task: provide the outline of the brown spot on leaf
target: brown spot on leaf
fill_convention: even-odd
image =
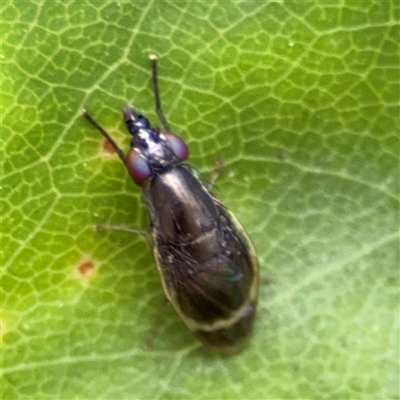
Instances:
[[[79,263],[77,267],[77,271],[78,275],[84,279],[89,280],[94,276],[95,270],[95,266],[93,262],[91,261],[84,261],[80,263]]]
[[[108,139],[104,139],[103,144],[103,149],[106,154],[111,155],[115,154],[115,150],[113,146]]]

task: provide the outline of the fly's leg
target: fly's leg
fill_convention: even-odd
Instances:
[[[152,243],[152,239],[151,234],[150,232],[141,230],[127,226],[123,225],[102,224],[98,224],[100,225],[96,225],[96,230],[99,231],[110,230],[126,232],[140,235],[144,237],[149,243]]]
[[[155,109],[159,119],[163,127],[166,132],[172,132],[169,124],[166,118],[162,109],[161,102],[159,86],[158,81],[158,59],[156,55],[150,55],[149,58],[151,63],[152,73],[152,79],[154,96],[155,104]],[[222,160],[217,160],[215,164],[215,168],[211,176],[207,186],[207,189],[211,190],[214,187],[215,183],[220,176],[224,167]]]
[[[82,110],[82,116],[92,124],[102,135],[112,146],[115,151],[124,164],[125,166],[126,164],[126,157],[123,151],[119,147],[108,132],[85,110]]]
[[[163,127],[166,132],[171,132],[171,128],[163,112],[161,104],[160,94],[158,82],[158,70],[157,66],[158,60],[157,56],[151,54],[149,57],[151,63],[153,88],[155,104],[155,109],[159,119]]]
[[[102,135],[111,145],[121,160],[126,166],[126,157],[124,153],[120,147],[116,143],[109,133],[85,110],[82,110],[82,116],[92,124]],[[126,226],[120,226],[104,224],[96,225],[96,231],[107,230],[114,230],[127,232],[141,235],[151,244],[151,236],[150,232],[144,231]]]
[[[165,307],[167,306],[168,302],[167,298],[164,297],[161,304],[159,306],[152,324],[148,331],[146,339],[146,348],[151,350],[154,346],[154,339],[156,338],[160,325],[160,321],[165,313]]]
[[[215,162],[214,169],[212,173],[209,181],[207,187],[211,192],[213,188],[214,187],[216,182],[220,177],[225,167],[225,166],[222,160],[221,159],[217,159]]]

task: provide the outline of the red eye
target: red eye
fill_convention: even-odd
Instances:
[[[176,157],[179,161],[183,161],[187,159],[189,155],[189,151],[188,147],[184,141],[179,137],[174,134],[170,133],[165,133],[164,135],[172,151]]]
[[[150,167],[146,159],[139,153],[133,149],[129,151],[126,160],[126,166],[130,175],[136,184],[140,185],[152,175]]]

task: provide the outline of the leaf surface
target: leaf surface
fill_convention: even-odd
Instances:
[[[2,20],[2,261],[2,398],[174,399],[399,398],[399,3],[395,1],[309,2],[62,2],[35,1],[5,1],[1,4]],[[186,139],[191,151],[190,163],[208,180],[218,158],[226,165],[214,192],[243,223],[258,249],[262,272],[272,283],[261,286],[258,315],[251,346],[239,356],[223,357],[210,354],[190,334],[169,305],[163,306],[163,292],[149,246],[141,236],[119,231],[95,231],[96,224],[126,225],[146,230],[147,218],[139,188],[132,183],[119,159],[108,150],[100,136],[79,114],[86,107],[126,150],[130,142],[122,124],[121,110],[128,101],[156,123],[150,79],[149,53],[160,57],[160,84],[164,110],[174,131]],[[153,333],[151,347],[145,346]]]

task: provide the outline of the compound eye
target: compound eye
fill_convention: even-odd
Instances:
[[[140,185],[149,178],[152,174],[150,167],[147,161],[140,153],[133,149],[131,149],[128,154],[126,160],[126,166],[130,175],[136,184]]]
[[[189,151],[188,147],[184,141],[181,138],[174,134],[170,133],[164,133],[164,135],[171,149],[175,156],[179,161],[183,161],[187,159],[189,155]]]

